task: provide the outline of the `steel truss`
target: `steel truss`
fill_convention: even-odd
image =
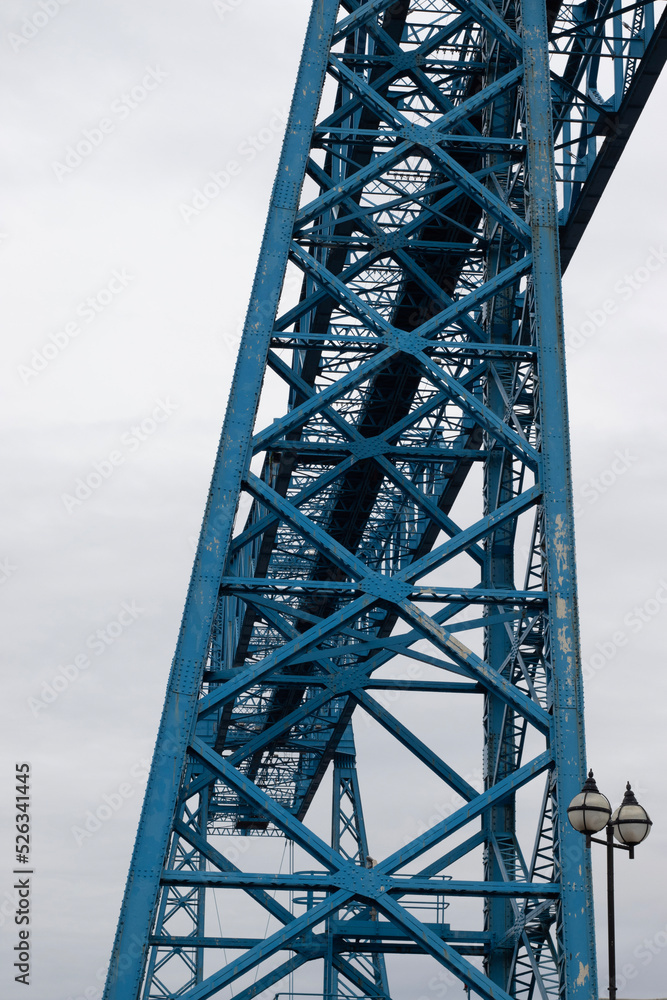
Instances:
[[[172,671],[105,991],[106,1000],[213,997],[231,988],[237,999],[298,993],[291,978],[298,967],[318,965],[322,997],[390,997],[388,955],[429,955],[477,995],[492,1000],[597,997],[589,866],[561,808],[580,788],[585,771],[560,288],[559,242],[567,262],[666,57],[665,3],[532,0],[315,0],[310,21]],[[360,711],[397,741],[464,804],[379,862],[371,860],[356,774],[353,717]],[[482,791],[431,745],[433,733],[401,722],[377,693],[407,691],[451,718],[463,700],[477,704],[484,742]],[[275,835],[310,858],[308,871],[243,868],[243,848]],[[309,809],[326,773],[333,774],[331,837],[317,831]],[[476,927],[443,920],[447,907],[458,899],[480,899]],[[383,669],[399,655],[419,664],[421,673],[398,680]],[[266,427],[255,427],[262,391],[282,415]],[[248,937],[234,922],[245,906],[259,917]],[[477,879],[457,877],[457,864],[477,858]],[[390,771],[381,778],[401,809]],[[214,931],[220,903],[227,932]]]

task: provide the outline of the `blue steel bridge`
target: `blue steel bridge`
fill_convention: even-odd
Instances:
[[[225,997],[416,998],[434,982],[489,1000],[590,1000],[598,995],[589,859],[564,812],[586,774],[560,282],[664,64],[667,48],[665,2],[501,0],[314,0],[192,575],[110,964],[104,1000]],[[355,728],[364,719],[403,749],[415,789],[424,781],[457,804],[383,857],[373,845],[387,838],[364,819],[361,792],[394,808],[400,830],[406,791],[382,740],[358,776]],[[443,733],[474,716],[474,735],[445,752]],[[276,419],[263,426],[256,414],[268,397]],[[415,710],[407,717],[398,697],[407,691]],[[311,805],[327,791],[328,815]]]

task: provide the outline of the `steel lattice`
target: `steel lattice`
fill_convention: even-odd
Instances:
[[[311,16],[168,691],[109,974],[105,1000],[204,999],[233,986],[237,1000],[294,991],[289,976],[310,962],[322,967],[320,997],[390,997],[386,955],[428,954],[486,1000],[597,997],[589,860],[562,814],[585,774],[561,307],[559,253],[566,265],[667,55],[665,4],[591,0],[580,4],[473,0],[315,0]],[[376,864],[370,856],[355,766],[354,719],[365,713],[465,804]],[[384,706],[377,692],[408,690],[455,713],[459,699],[477,698],[484,739],[482,791],[429,744],[431,733],[408,727]],[[309,871],[251,871],[222,854],[220,837],[284,837],[311,857]],[[252,937],[212,934],[211,901],[232,907],[239,891],[253,901],[261,918]],[[334,775],[330,843],[309,826],[309,808],[328,771]],[[428,679],[392,680],[381,669],[399,655],[429,666]],[[448,906],[455,899],[483,899],[477,927],[448,922]],[[255,427],[262,391],[280,415],[268,427]],[[456,878],[456,862],[478,852],[478,880]],[[528,840],[521,789],[534,791]],[[237,513],[242,493],[251,500],[244,522]],[[477,492],[477,504],[460,502],[466,490]],[[280,925],[269,935],[267,914]]]

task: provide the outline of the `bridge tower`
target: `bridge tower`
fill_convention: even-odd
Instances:
[[[278,996],[403,998],[437,972],[484,1000],[587,1000],[598,996],[589,860],[564,811],[585,778],[585,762],[560,279],[666,58],[667,32],[663,2],[524,0],[314,0],[175,655],[105,990],[105,1000]],[[424,828],[404,836],[406,788],[440,787],[453,805]],[[388,830],[365,819],[361,797],[384,799]],[[386,740],[396,741],[407,764],[398,774]],[[256,416],[267,399],[276,419],[264,427]]]

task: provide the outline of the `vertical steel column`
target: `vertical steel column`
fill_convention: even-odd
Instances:
[[[372,866],[361,800],[352,733],[350,727],[345,752],[337,752],[334,757],[332,799],[332,848],[343,857],[365,869]],[[347,982],[343,989],[336,960],[340,958],[335,943],[334,922],[353,921],[355,917],[365,920],[377,921],[377,911],[367,907],[349,907],[332,917],[328,923],[327,951],[324,974],[324,997],[354,997],[358,995]],[[358,952],[346,958],[350,965],[357,968],[366,981],[375,984],[378,997],[389,998],[389,992],[384,955],[375,951],[366,954]],[[338,937],[343,937],[339,928]],[[350,930],[355,925],[350,923]]]
[[[511,775],[517,765],[513,713],[503,701],[488,692],[484,699],[484,780],[486,789]],[[509,796],[506,800],[492,807],[485,818],[485,877],[492,882],[516,878],[515,835],[516,818],[514,796]],[[513,941],[511,933],[515,920],[512,899],[498,897],[485,900],[485,926],[490,935],[489,953],[485,960],[487,976],[511,993]],[[521,480],[516,480],[513,454],[488,435],[484,443],[490,453],[484,464],[484,512],[489,515],[521,491]],[[510,521],[499,526],[485,541],[484,585],[497,590],[513,590],[515,522]],[[484,326],[489,343],[508,346],[513,340],[516,287],[511,284],[497,295],[487,313]],[[511,675],[512,638],[500,620],[498,606],[487,605],[484,612],[490,623],[485,630],[485,660],[505,676]],[[485,233],[489,242],[486,260],[487,279],[492,279],[516,262],[516,250],[511,234],[487,216]],[[499,357],[494,361],[485,383],[484,396],[486,405],[503,420],[512,389],[515,366]],[[483,115],[484,132],[509,139],[517,133],[517,87],[501,95]],[[491,84],[513,68],[510,55],[491,34],[486,33],[486,83]],[[510,180],[512,171],[502,165],[505,158],[502,152],[492,152],[480,158],[485,166],[498,169],[489,182],[490,187]],[[495,3],[499,15],[514,24],[514,3]]]
[[[554,846],[562,877],[564,991],[569,1000],[587,1000],[598,996],[590,861],[566,817],[566,806],[582,786],[586,775],[583,718],[583,694],[580,658],[566,381],[555,174],[551,114],[551,92],[545,0],[521,0],[527,142],[530,185],[528,200],[534,262],[531,287],[538,352],[542,448],[541,468],[546,546],[546,581],[553,613],[548,640],[552,661],[553,709],[552,745],[556,763],[556,817],[558,843]]]

